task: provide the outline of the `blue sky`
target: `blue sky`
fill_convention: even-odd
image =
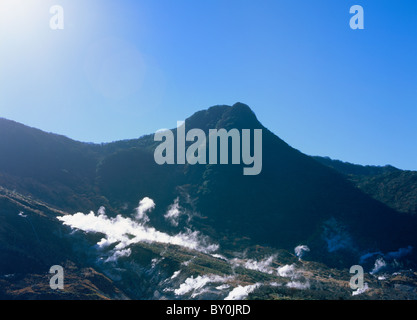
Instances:
[[[79,141],[104,142],[138,137],[165,127],[171,128],[195,112],[219,104],[246,103],[253,109],[263,124],[292,146],[307,154],[327,156],[354,163],[380,165],[390,164],[403,169],[417,169],[417,1],[351,0],[326,1],[294,0],[281,1],[277,0],[119,0],[1,0],[0,5],[0,116],[51,132],[62,134]],[[349,28],[350,6],[363,5],[365,13],[365,30],[353,30]],[[64,10],[64,30],[51,30],[49,7],[60,4]]]

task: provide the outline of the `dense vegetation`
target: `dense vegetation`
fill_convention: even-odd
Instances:
[[[381,167],[377,166],[362,166],[322,157],[313,157],[318,161],[342,173],[361,190],[375,199],[389,206],[397,211],[414,215],[417,214],[417,172],[398,169],[389,165]]]

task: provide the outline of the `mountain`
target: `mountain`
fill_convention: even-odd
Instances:
[[[46,299],[50,300],[61,299],[81,299],[85,300],[98,299],[127,299],[127,296],[116,287],[109,278],[88,265],[83,257],[74,254],[74,247],[78,242],[65,236],[65,229],[56,217],[65,213],[41,202],[0,187],[0,299]],[[49,282],[48,271],[50,267],[59,263],[65,267],[66,290],[62,293],[54,291],[49,288]]]
[[[199,212],[202,218],[196,218],[194,222],[209,235],[222,234],[226,239],[224,245],[235,242],[242,237],[250,238],[254,243],[288,249],[293,248],[303,242],[315,248],[314,252],[319,256],[324,257],[328,247],[341,229],[346,229],[344,235],[357,244],[350,246],[339,244],[350,252],[343,257],[348,257],[356,251],[356,255],[367,248],[391,251],[415,243],[412,234],[415,227],[414,219],[399,213],[355,188],[344,176],[311,158],[292,148],[267,129],[262,126],[248,106],[237,104],[231,107],[225,106],[217,106],[195,114],[185,121],[186,129],[199,128],[208,133],[209,128],[242,129],[247,128],[263,130],[263,169],[259,176],[242,176],[242,165],[201,165],[197,166],[183,165],[160,167],[154,163],[152,149],[148,152],[139,147],[118,152],[105,159],[98,171],[99,178],[99,188],[114,207],[119,207],[124,203],[136,204],[138,195],[142,197],[149,196],[162,206],[153,223],[159,226],[164,222],[157,218],[163,216],[163,212],[175,198],[184,196],[193,199],[194,210]],[[160,181],[163,181],[164,193],[160,192]],[[136,163],[147,163],[139,168]],[[151,142],[151,137],[141,138]]]
[[[2,156],[0,160],[0,185],[11,190],[21,190],[25,193],[61,208],[76,210],[91,206],[96,193],[90,188],[94,185],[95,171],[99,154],[99,146],[74,141],[63,136],[44,132],[40,130],[28,127],[10,120],[0,119],[0,148]]]
[[[157,165],[154,159],[154,152],[159,143],[154,141],[153,135],[99,145],[79,142],[52,133],[48,133],[0,118],[0,176],[0,217],[3,221],[0,236],[1,261],[8,261],[0,265],[0,297],[17,297],[24,293],[33,298],[44,298],[51,294],[62,297],[44,285],[34,290],[35,279],[46,279],[49,266],[56,264],[65,265],[71,272],[73,283],[81,282],[81,287],[71,286],[69,298],[143,299],[176,298],[226,298],[234,296],[234,289],[246,287],[246,296],[253,298],[353,298],[348,285],[350,265],[360,263],[373,272],[366,280],[375,287],[359,297],[370,298],[377,296],[383,288],[385,298],[405,298],[415,287],[415,272],[403,273],[401,280],[394,273],[393,268],[411,269],[416,265],[415,245],[416,217],[387,195],[395,193],[401,184],[396,181],[402,171],[389,167],[380,169],[358,167],[306,155],[290,146],[261,124],[254,113],[247,105],[237,102],[234,106],[219,105],[196,113],[184,121],[186,129],[200,128],[208,135],[210,129],[262,129],[263,160],[261,174],[252,176],[243,175],[244,164],[215,165],[191,164]],[[382,198],[368,190],[371,179],[382,178],[391,183]],[[372,276],[383,270],[390,273],[384,284]],[[412,200],[413,185],[410,179],[408,198]],[[335,280],[328,280],[328,274],[333,274]],[[377,260],[383,267],[376,269]],[[177,137],[177,128],[172,133]]]
[[[361,190],[375,199],[400,212],[415,215],[417,214],[417,171],[401,170],[389,165],[381,167],[379,166],[362,166],[331,159],[324,157],[313,157],[318,161],[342,173]]]

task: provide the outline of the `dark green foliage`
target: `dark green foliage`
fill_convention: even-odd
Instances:
[[[313,157],[318,161],[342,173],[361,190],[375,199],[400,212],[417,215],[417,172],[401,170],[391,166],[377,167],[379,166],[361,166],[321,157]]]

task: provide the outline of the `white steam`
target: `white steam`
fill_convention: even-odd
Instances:
[[[286,284],[286,286],[290,288],[293,288],[301,290],[309,289],[310,288],[310,284],[309,281],[303,282],[305,283],[298,281],[292,281]]]
[[[176,198],[174,202],[169,208],[167,212],[164,216],[164,218],[170,222],[173,226],[177,227],[179,224],[179,218],[181,214],[180,208],[179,205],[179,198]]]
[[[369,288],[368,283],[364,283],[363,287],[358,289],[357,290],[352,292],[352,296],[359,295],[369,290]]]
[[[104,261],[107,262],[113,262],[118,260],[119,258],[124,257],[129,257],[131,254],[131,249],[129,248],[121,250],[115,250],[112,256],[111,256]]]
[[[252,285],[243,286],[239,286],[233,289],[228,295],[225,299],[226,300],[241,300],[245,298],[252,292],[260,286],[262,284],[256,283]]]
[[[223,283],[231,278],[229,277],[224,277],[217,275],[204,275],[202,276],[198,276],[195,278],[192,276],[186,279],[184,283],[181,284],[179,288],[174,290],[174,293],[177,295],[191,294],[191,298],[195,298],[197,296],[202,294],[207,291],[203,288],[209,283]]]
[[[310,251],[309,247],[305,245],[300,245],[296,247],[295,247],[294,251],[296,255],[299,259],[300,261],[305,253]]]
[[[145,225],[149,220],[146,213],[155,207],[153,200],[149,198],[144,198],[140,202],[136,212],[135,220],[119,215],[114,218],[110,218],[106,215],[104,207],[100,208],[97,215],[92,212],[88,214],[80,213],[58,217],[60,221],[74,229],[81,230],[88,233],[100,233],[105,235],[97,244],[99,248],[104,249],[111,245],[115,244],[113,256],[108,259],[108,261],[115,261],[118,257],[130,255],[130,251],[124,250],[129,246],[136,243],[145,242],[151,243],[155,242],[159,243],[176,245],[206,253],[210,253],[215,251],[220,247],[216,244],[209,244],[207,237],[203,236],[197,231],[192,232],[189,228],[184,232],[174,235],[170,235]]]
[[[154,201],[151,199],[147,197],[145,197],[140,201],[138,206],[136,209],[136,216],[135,216],[138,221],[142,221],[144,223],[149,222],[149,218],[146,213],[151,210],[154,209],[155,205]]]
[[[18,215],[23,218],[26,218],[28,216],[26,215],[25,215],[23,211],[20,211]]]
[[[229,261],[226,257],[220,254],[216,254],[218,253],[214,254],[211,254],[212,257],[226,261]]]
[[[224,290],[230,288],[230,285],[226,284],[222,284],[222,285],[216,287],[216,289],[222,291],[220,290]]]
[[[259,271],[264,273],[273,274],[274,270],[271,266],[272,262],[275,260],[276,256],[274,255],[260,261],[258,261],[250,259],[245,262],[244,267],[248,269],[253,270]]]
[[[292,280],[286,284],[287,287],[292,288],[298,289],[302,290],[311,288],[310,287],[310,282],[302,276],[302,271],[296,269],[296,268],[294,264],[290,265],[285,265],[281,267],[277,268],[277,274],[282,277],[289,278]]]
[[[229,262],[232,266],[233,267],[243,267],[247,269],[252,270],[258,271],[264,273],[271,274],[275,273],[275,269],[271,266],[274,260],[276,259],[277,255],[271,255],[269,257],[259,261],[251,259],[245,260],[236,258],[229,260],[221,255],[221,259],[222,259]]]
[[[365,263],[370,260],[376,258],[375,262],[370,274],[375,276],[378,274],[385,273],[385,275],[389,274],[398,269],[402,264],[398,261],[401,259],[412,253],[413,249],[412,245],[404,248],[400,248],[396,251],[393,251],[386,253],[379,251],[372,252],[364,254],[360,257],[360,263]]]
[[[375,262],[374,267],[370,273],[371,274],[373,275],[379,272],[386,267],[387,267],[387,264],[384,259],[380,257]]]
[[[283,266],[278,268],[277,271],[278,275],[282,277],[285,277],[292,278],[296,276],[296,270],[294,265],[285,265]]]

